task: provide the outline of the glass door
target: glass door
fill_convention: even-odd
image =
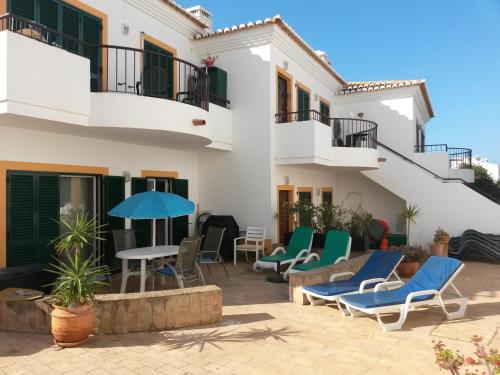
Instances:
[[[85,215],[90,218],[95,217],[97,213],[96,182],[96,178],[92,176],[81,176],[61,175],[59,179],[60,199],[59,197],[60,217],[61,219],[74,217],[77,213]],[[85,257],[89,256],[95,252],[98,259],[101,258],[100,250],[96,243],[87,246],[82,250]],[[63,233],[63,228],[60,228],[60,232]]]

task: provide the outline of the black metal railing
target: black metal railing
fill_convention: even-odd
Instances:
[[[421,153],[430,152],[445,152],[448,154],[449,166],[450,169],[472,169],[472,150],[467,148],[448,147],[448,144],[434,144],[432,145],[419,145],[415,146],[415,152]]]
[[[377,147],[377,124],[374,122],[366,120],[349,118],[331,118],[331,122],[333,138],[332,139],[332,146],[337,147],[371,148],[376,149]]]
[[[229,109],[230,107],[230,101],[227,99],[216,95],[212,93],[209,93],[209,99],[210,103]]]
[[[206,70],[184,60],[162,53],[127,47],[108,45],[94,45],[72,37],[27,19],[9,14],[0,16],[0,31],[9,30],[30,38],[90,59],[90,87],[92,92],[114,92],[156,97],[181,102],[209,110],[208,77]]]
[[[301,121],[306,121],[313,120],[321,122],[326,125],[330,125],[330,120],[329,116],[324,115],[319,112],[315,110],[308,110],[308,111],[281,113],[275,114],[275,123],[283,123]]]
[[[303,121],[314,120],[332,127],[332,147],[338,147],[371,148],[377,149],[377,124],[371,121],[359,119],[345,118],[331,118],[315,110],[311,110],[303,112],[292,112],[275,114],[275,123],[285,123]]]

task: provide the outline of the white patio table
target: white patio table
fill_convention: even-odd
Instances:
[[[130,275],[140,275],[140,292],[144,292],[145,288],[146,274],[146,261],[158,258],[163,258],[177,255],[179,251],[179,246],[173,245],[162,245],[154,247],[143,247],[120,251],[115,254],[116,258],[122,259],[122,279],[120,293],[125,293],[127,280]],[[141,264],[140,271],[128,272],[128,260],[140,260]]]

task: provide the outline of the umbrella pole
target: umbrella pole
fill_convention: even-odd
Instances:
[[[153,233],[152,243],[153,247],[153,251],[155,251],[156,245],[156,219],[153,219],[153,229],[152,233]]]

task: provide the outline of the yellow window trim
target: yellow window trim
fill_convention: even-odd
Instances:
[[[278,89],[278,77],[281,77],[280,76],[288,82],[287,87],[287,110],[290,112],[294,111],[293,110],[293,94],[292,90],[293,84],[293,76],[288,72],[282,68],[276,65],[276,94],[275,113],[278,113],[278,100],[279,96]]]
[[[141,48],[144,50],[144,42],[147,42],[153,44],[158,47],[171,53],[175,57],[177,57],[177,50],[171,46],[154,37],[143,32],[141,32],[140,35],[141,40],[140,41]],[[173,69],[173,76],[174,80],[173,91],[173,99],[175,100],[177,93],[177,71],[178,67],[176,62],[174,60]]]
[[[279,195],[280,191],[288,191],[289,197],[289,199],[290,197],[292,202],[295,201],[295,196],[294,192],[295,190],[295,186],[293,185],[277,185],[276,192],[277,202],[276,200],[277,205],[277,209],[278,215],[280,210],[279,203]],[[279,234],[279,216],[276,221],[276,241],[278,242],[280,241]],[[292,228],[293,224],[292,220],[290,220],[289,224]]]
[[[320,103],[321,101],[322,103],[327,105],[329,108],[331,105],[330,101],[329,101],[323,97],[321,96],[319,96]]]
[[[141,173],[141,177],[160,178],[171,178],[178,179],[180,174],[176,171],[170,171],[150,170],[142,170]]]
[[[66,173],[93,174],[98,175],[109,175],[109,169],[104,167],[81,166],[77,165],[38,163],[11,161],[4,161],[0,160],[0,268],[6,267],[7,253],[7,239],[6,241],[7,233],[7,171],[24,171],[43,172]]]
[[[313,188],[311,187],[297,187],[297,191],[298,193],[303,192],[308,192],[312,193],[313,192]]]

